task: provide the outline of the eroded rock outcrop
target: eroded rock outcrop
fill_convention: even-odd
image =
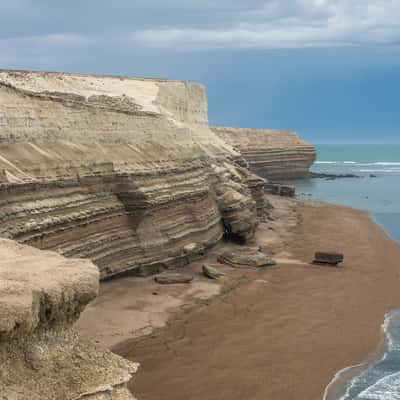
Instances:
[[[206,93],[201,85],[187,82],[10,71],[0,71],[0,235],[41,249],[54,250],[68,257],[89,258],[99,267],[102,279],[129,271],[142,274],[159,272],[168,267],[185,264],[191,257],[184,249],[189,243],[197,243],[199,248],[205,249],[213,245],[227,232],[244,241],[252,237],[259,217],[267,213],[263,193],[264,181],[234,164],[240,155],[208,128]]]
[[[72,326],[88,302],[98,294],[99,270],[88,260],[67,259],[53,252],[42,251],[4,239],[0,240],[0,398],[6,400],[126,400],[133,399],[126,385],[136,371],[138,365],[100,348],[88,340],[81,337],[75,332]]]
[[[310,166],[312,165],[316,157],[316,151],[314,147],[306,143],[294,132],[264,129],[253,129],[235,128],[213,127],[212,130],[222,139],[231,145],[241,154],[251,171],[265,178],[274,180],[304,178],[308,176]]]

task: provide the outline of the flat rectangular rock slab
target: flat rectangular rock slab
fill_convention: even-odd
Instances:
[[[218,262],[229,265],[236,268],[260,268],[265,267],[272,266],[276,264],[270,257],[259,251],[252,252],[246,251],[242,252],[239,251],[235,252],[226,252],[222,254],[218,258]]]
[[[157,283],[162,284],[185,284],[189,283],[193,280],[193,276],[189,275],[182,274],[176,273],[165,273],[158,275],[154,278]]]
[[[313,262],[313,264],[337,267],[341,262],[343,262],[344,258],[343,254],[334,252],[329,252],[319,251],[315,253],[315,258]]]
[[[315,254],[315,258],[313,262],[314,264],[323,265],[328,265],[337,266],[338,264],[343,262],[344,258],[343,254],[335,252],[316,252]]]

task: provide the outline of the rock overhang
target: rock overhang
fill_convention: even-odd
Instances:
[[[0,274],[0,337],[14,337],[18,335],[29,335],[37,331],[52,328],[70,326],[78,319],[81,312],[86,305],[97,296],[99,285],[99,270],[90,260],[81,260],[67,259],[56,253],[43,251],[19,244],[12,240],[0,239],[0,257],[1,261]]]

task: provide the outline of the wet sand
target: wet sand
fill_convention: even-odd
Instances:
[[[296,265],[281,265],[276,269],[246,272],[246,281],[233,290],[177,317],[169,326],[125,347],[124,354],[143,364],[132,384],[133,392],[142,400],[187,400],[239,399],[320,400],[326,387],[336,372],[344,367],[362,362],[379,344],[383,319],[386,312],[400,305],[400,246],[389,239],[379,227],[373,224],[365,212],[342,207],[306,205],[301,212],[303,220],[286,249],[299,260],[310,261],[316,249],[336,249],[345,252],[346,260],[342,269]]]
[[[384,232],[370,220],[367,213],[349,208],[329,205],[308,204],[298,208],[298,216],[285,219],[287,203],[280,214],[276,209],[273,225],[261,224],[256,240],[263,248],[275,253],[280,262],[277,267],[261,271],[225,269],[227,275],[222,283],[203,282],[208,285],[219,285],[220,289],[213,295],[194,299],[181,292],[181,307],[171,309],[161,328],[153,327],[151,334],[120,342],[113,349],[142,365],[131,384],[131,390],[140,400],[248,400],[252,399],[303,400],[321,400],[326,387],[337,372],[347,366],[358,364],[377,350],[381,337],[381,325],[387,312],[400,306],[400,246],[386,236]],[[345,264],[340,268],[309,266],[315,250],[341,250],[345,255]],[[92,325],[102,312],[101,296],[100,303],[92,307]],[[117,329],[117,321],[113,329],[103,331],[106,336]],[[96,331],[101,332],[105,324],[98,323]],[[112,289],[107,298],[107,304],[114,296]],[[193,272],[200,266],[191,265]],[[121,298],[121,293],[117,293],[114,298]],[[189,290],[168,288],[162,290]],[[81,330],[85,332],[83,320]]]
[[[221,264],[218,268],[227,275],[217,281],[208,279],[203,276],[201,270],[203,262],[216,263],[218,255],[226,249],[240,247],[231,243],[220,242],[203,258],[184,267],[183,272],[194,275],[194,281],[189,285],[160,285],[155,282],[153,277],[140,278],[126,276],[122,278],[103,282],[100,287],[99,296],[85,309],[76,325],[80,333],[96,341],[106,347],[114,349],[122,348],[127,340],[150,334],[155,329],[165,326],[174,315],[205,301],[240,284],[243,275],[241,271]],[[269,199],[275,207],[272,213],[273,221],[269,220],[267,225],[262,223],[259,228],[263,233],[257,241],[259,245],[279,256],[284,262],[289,255],[285,250],[287,239],[291,237],[293,228],[298,224],[297,202],[292,200],[270,195]]]

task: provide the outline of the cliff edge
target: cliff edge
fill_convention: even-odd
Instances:
[[[263,192],[264,181],[234,164],[237,153],[209,129],[206,92],[203,86],[189,82],[22,71],[0,71],[0,236],[42,249],[53,250],[67,257],[91,259],[99,268],[102,279],[129,271],[142,275],[185,264],[198,252],[212,246],[224,236],[244,241],[252,238],[260,216],[265,212]],[[192,242],[191,251],[184,250]]]
[[[142,276],[185,265],[223,238],[243,242],[252,240],[260,219],[267,217],[269,205],[264,196],[265,180],[248,170],[242,156],[246,159],[251,169],[264,177],[297,176],[304,174],[316,153],[294,134],[279,135],[250,130],[209,129],[206,90],[199,84],[179,81],[24,71],[0,71],[0,258],[0,387],[1,397],[7,399],[56,400],[60,399],[127,400],[133,398],[125,386],[138,366],[99,348],[76,333],[72,327],[82,310],[97,294],[99,280],[127,273]]]
[[[310,167],[314,162],[316,158],[316,151],[314,147],[303,140],[294,132],[282,130],[237,128],[212,127],[212,130],[222,139],[240,153],[248,164],[249,169],[253,172],[263,177],[271,180],[296,179],[308,177]]]

